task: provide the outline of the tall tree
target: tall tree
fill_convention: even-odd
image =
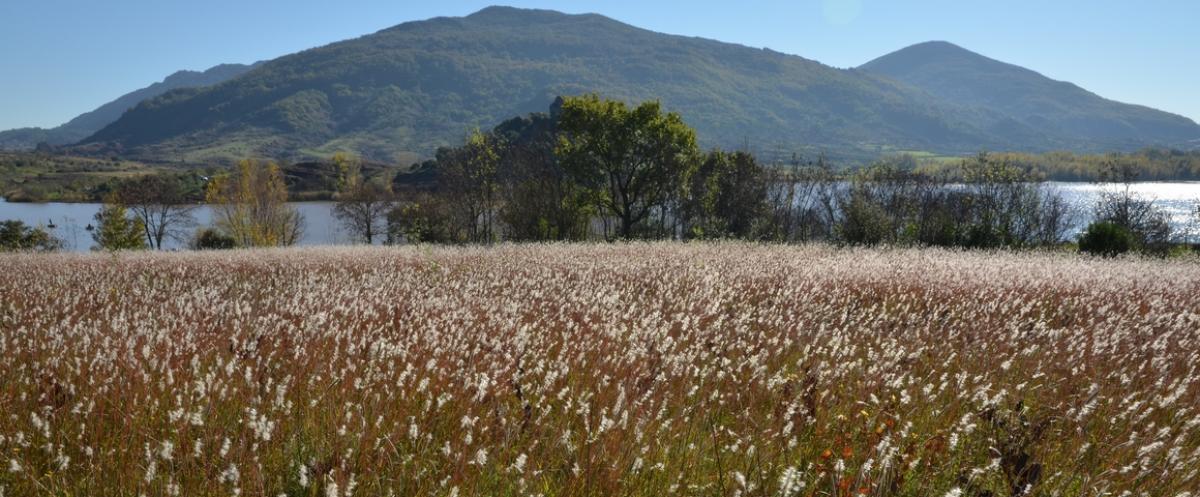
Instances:
[[[172,239],[179,241],[186,241],[195,222],[193,215],[194,206],[190,203],[184,187],[179,178],[160,175],[146,175],[122,183],[116,190],[119,200],[143,223],[144,235],[150,248],[161,249],[165,240]]]
[[[233,173],[220,175],[210,181],[206,195],[207,200],[213,207],[213,213],[217,226],[243,247],[284,246],[295,244],[301,236],[304,218],[293,207],[287,204],[287,192],[282,173],[277,163],[251,160],[242,160]]]
[[[452,200],[452,206],[456,212],[456,222],[465,228],[470,242],[492,243],[496,237],[496,224],[499,205],[499,170],[498,139],[494,135],[476,130],[469,135],[464,145],[458,148],[438,150],[437,158],[438,190]]]
[[[374,243],[378,236],[386,232],[387,215],[394,207],[391,193],[386,187],[365,179],[362,174],[361,162],[345,154],[336,154],[333,159],[339,173],[337,200],[333,212],[336,217],[354,238],[369,245]]]
[[[663,113],[659,102],[647,102],[630,109],[623,102],[602,99],[595,94],[565,99],[562,106],[559,124],[560,137],[556,151],[565,168],[574,179],[592,190],[600,207],[619,220],[619,236],[632,239],[638,226],[655,213],[664,215],[669,202],[677,198],[695,166],[698,153],[694,131],[685,124],[677,113]]]
[[[125,206],[118,201],[116,197],[112,196],[95,215],[96,227],[92,234],[98,249],[113,251],[122,250],[139,250],[147,248],[147,242],[144,237],[145,227],[141,220],[135,216],[130,216]]]
[[[589,221],[596,210],[588,202],[588,193],[567,175],[554,153],[557,142],[557,120],[562,102],[560,98],[551,108],[550,113],[536,113],[508,120],[496,127],[493,132],[501,140],[500,162],[505,166],[501,175],[501,200],[500,218],[504,225],[506,239],[517,241],[582,240],[588,236]]]

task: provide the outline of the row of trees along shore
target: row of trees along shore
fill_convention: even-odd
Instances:
[[[212,225],[196,230],[197,225],[193,214],[197,206],[185,183],[185,178],[165,175],[146,175],[122,181],[105,196],[104,203],[88,227],[97,250],[164,249],[171,241],[184,242],[196,249],[285,246],[297,243],[302,233],[304,219],[288,202],[288,194],[281,169],[274,163],[246,159],[229,172],[209,179],[203,200],[212,208]],[[42,228],[11,220],[0,223],[0,251],[49,251],[61,249],[63,244]]]
[[[1200,181],[1200,150],[1187,151],[1164,148],[1145,148],[1134,152],[1112,152],[1101,154],[1082,154],[1064,151],[1038,153],[1016,152],[994,152],[990,154],[995,160],[1001,160],[1030,171],[1047,180],[1054,181],[1086,182],[1103,181],[1108,171],[1117,168],[1137,171],[1139,181]],[[944,173],[953,174],[958,167],[957,162],[936,157],[914,158],[918,170],[935,175]]]
[[[360,161],[343,153],[332,157],[337,176],[335,215],[348,233],[361,243],[487,244],[502,241],[569,241],[639,239],[737,239],[776,242],[824,241],[855,245],[913,245],[976,248],[1028,248],[1062,244],[1077,216],[1090,216],[1093,221],[1079,241],[1082,250],[1109,255],[1132,250],[1163,254],[1177,242],[1165,215],[1151,200],[1134,195],[1127,186],[1140,178],[1137,162],[1113,161],[1100,165],[1101,180],[1125,186],[1104,192],[1092,213],[1075,212],[1033,167],[1009,154],[979,154],[950,168],[926,169],[905,158],[888,159],[852,173],[837,173],[823,158],[764,166],[746,151],[699,150],[695,133],[676,113],[664,112],[656,101],[630,107],[622,102],[587,95],[556,100],[550,111],[511,119],[486,132],[473,131],[460,146],[439,149],[434,157],[387,181],[365,178]],[[209,180],[204,200],[213,207],[213,226],[195,230],[191,204],[179,182],[163,176],[145,176],[121,183],[109,194],[92,234],[100,249],[163,248],[166,239],[187,240],[197,249],[294,245],[300,238],[304,220],[288,203],[283,174],[275,163],[246,160],[231,171]],[[35,229],[7,223],[0,226],[0,244],[9,248],[41,250],[56,249],[53,239]]]

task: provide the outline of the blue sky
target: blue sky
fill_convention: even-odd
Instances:
[[[300,0],[0,0],[0,129],[24,126],[54,126],[129,91],[145,86],[179,69],[203,69],[223,62],[252,62],[372,32],[407,21],[439,16],[461,16],[495,3],[526,7],[549,8],[573,13],[596,12],[638,26],[663,32],[704,37],[796,54],[839,67],[850,67],[911,44],[929,40],[946,40],[991,57],[1030,68],[1056,79],[1071,81],[1108,98],[1151,106],[1200,120],[1200,1],[1194,0],[1032,0],[928,0],[636,1],[425,1],[349,0],[324,2]]]

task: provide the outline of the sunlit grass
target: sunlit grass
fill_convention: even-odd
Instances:
[[[340,495],[934,495],[1184,495],[1200,486],[1200,399],[1196,382],[1200,345],[1200,266],[1194,260],[1099,260],[1067,255],[661,243],[593,246],[506,246],[495,248],[353,248],[130,255],[8,255],[0,262],[0,495],[30,495]]]

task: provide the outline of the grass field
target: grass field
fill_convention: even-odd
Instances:
[[[373,496],[381,495],[826,496],[1192,495],[1200,486],[1200,265],[1194,260],[1100,260],[1064,255],[662,243],[583,246],[505,246],[489,249],[353,248],[120,255],[4,255],[0,263],[0,495]]]
[[[68,156],[57,156],[32,153],[0,152],[0,196],[10,201],[33,202],[59,201],[72,202],[96,201],[95,189],[101,185],[138,175],[164,173],[166,169],[134,162],[95,158]]]
[[[106,193],[119,185],[121,181],[143,175],[161,175],[189,178],[184,193],[189,201],[197,202],[203,199],[205,182],[198,178],[217,175],[227,169],[218,165],[153,164],[86,157],[0,151],[0,197],[11,202],[102,202]],[[287,164],[282,166],[291,201],[329,200],[335,194],[337,169],[330,161]],[[400,167],[376,163],[366,163],[361,166],[364,177],[383,184],[390,184]]]

